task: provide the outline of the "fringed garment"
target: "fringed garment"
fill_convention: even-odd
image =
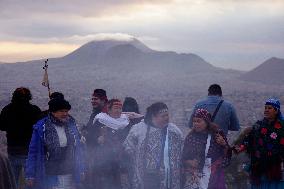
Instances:
[[[149,189],[145,187],[148,185],[147,180],[154,179],[148,176],[151,172],[157,170],[157,166],[159,168],[155,175],[156,177],[157,187],[154,189],[180,189],[181,185],[181,163],[182,147],[183,143],[181,131],[175,125],[170,123],[167,128],[167,132],[163,129],[146,125],[143,121],[133,126],[131,130],[124,143],[125,149],[130,156],[134,165],[134,173],[131,184],[131,189]],[[149,128],[148,135],[148,139],[146,140],[146,135],[148,126]],[[167,175],[166,167],[170,168]]]

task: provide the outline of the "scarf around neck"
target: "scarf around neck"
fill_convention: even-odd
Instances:
[[[49,152],[51,160],[52,159],[57,157],[61,154],[61,150],[60,146],[59,137],[55,127],[57,126],[61,127],[65,127],[64,128],[66,134],[67,142],[67,147],[75,146],[74,145],[75,134],[73,132],[71,127],[73,127],[73,120],[70,116],[66,122],[63,122],[57,119],[53,116],[50,113],[49,118],[45,125],[45,136],[44,134],[45,142],[45,146],[47,151]]]
[[[129,126],[129,120],[127,116],[128,115],[123,114],[122,113],[120,118],[114,118],[105,113],[100,113],[94,118],[93,123],[93,124],[97,121],[98,121],[102,124],[106,126],[115,130],[122,129],[124,129],[128,124]]]

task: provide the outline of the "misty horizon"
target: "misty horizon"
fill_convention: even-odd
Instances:
[[[141,45],[150,50],[156,51],[159,52],[174,52],[178,54],[194,54],[196,53],[188,52],[180,52],[172,50],[166,50],[166,49],[159,51],[161,50],[154,49],[148,46],[134,37],[129,35],[123,34],[116,35],[114,34],[107,34],[102,35],[98,35],[96,39],[93,40],[79,46],[66,54],[56,56],[52,57],[48,57],[36,59],[23,59],[18,61],[10,62],[5,62],[0,60],[0,64],[4,64],[23,63],[27,63],[31,61],[35,61],[47,59],[60,58],[67,56],[71,54],[79,49],[83,46],[89,43],[96,42],[114,41],[127,43],[133,41],[137,41],[142,44]],[[268,57],[260,62],[256,63],[255,66],[251,67],[239,68],[234,68],[223,65],[219,63],[208,61],[208,59],[204,57],[200,56],[210,64],[214,66],[219,68],[236,70],[241,71],[250,71],[254,69],[260,65],[265,61],[269,59],[274,57]],[[280,57],[275,57],[277,58],[282,58]],[[198,55],[199,57],[199,54],[195,54]]]
[[[84,44],[95,39],[110,35],[123,38],[128,37],[135,37],[151,48],[160,51],[174,51],[180,53],[192,53],[198,55],[215,66],[230,69],[249,71],[271,57],[283,58],[284,46],[283,36],[284,32],[284,2],[280,0],[262,0],[258,1],[252,0],[233,1],[229,0],[197,0],[193,1],[179,0],[158,0],[152,1],[148,0],[116,1],[110,0],[105,2],[85,0],[79,3],[67,1],[43,1],[35,2],[31,0],[24,1],[14,0],[16,1],[2,0],[0,4],[0,22],[2,30],[0,32],[0,61],[7,62],[13,62],[42,59],[64,56]]]

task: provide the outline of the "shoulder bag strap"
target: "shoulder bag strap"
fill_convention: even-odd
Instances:
[[[218,104],[212,116],[212,122],[214,122],[214,120],[221,106],[224,101],[225,100],[221,100]]]

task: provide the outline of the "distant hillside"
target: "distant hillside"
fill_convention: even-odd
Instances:
[[[242,79],[246,81],[250,81],[262,83],[267,84],[283,84],[284,80],[284,76],[283,71],[284,73],[284,59],[276,58],[274,57],[267,60],[257,67],[251,71],[246,73],[241,76]]]
[[[127,88],[131,86],[143,84],[147,90],[149,88],[159,88],[153,86],[166,86],[166,88],[175,87],[183,87],[197,74],[194,80],[209,80],[212,78],[218,78],[219,72],[227,71],[213,66],[197,55],[193,54],[179,54],[175,52],[165,52],[152,50],[136,39],[129,41],[116,41],[112,40],[98,41],[92,41],[82,46],[76,50],[65,56],[60,58],[53,58],[49,60],[49,71],[51,84],[69,85],[81,83],[93,86],[94,84],[119,86],[123,85],[122,88]],[[5,81],[4,85],[8,82],[18,85],[22,83],[28,83],[33,86],[38,84],[42,76],[42,70],[43,60],[35,60],[23,63],[7,64],[1,64],[1,81]],[[175,85],[179,82],[179,86]]]
[[[181,114],[175,119],[184,119],[184,109],[194,102],[186,103],[181,102],[185,99],[191,101],[198,100],[192,97],[200,97],[200,92],[205,95],[209,85],[213,83],[226,83],[230,87],[237,88],[234,79],[240,76],[241,72],[223,69],[215,67],[196,54],[188,53],[179,53],[168,51],[157,51],[151,49],[136,39],[129,41],[118,41],[110,40],[89,42],[64,57],[49,59],[49,65],[48,69],[50,84],[52,91],[59,91],[63,92],[72,105],[72,111],[76,112],[75,116],[81,122],[86,120],[91,109],[90,100],[90,95],[94,88],[105,88],[110,97],[124,98],[126,96],[132,96],[139,99],[143,106],[141,109],[153,101],[162,100],[166,101],[171,107],[183,107],[175,114]],[[34,98],[34,102],[42,107],[47,108],[47,89],[41,85],[43,74],[43,68],[44,60],[33,60],[35,61],[13,63],[11,64],[0,64],[0,107],[7,103],[12,92],[16,88],[20,86],[25,86],[30,88]]]

